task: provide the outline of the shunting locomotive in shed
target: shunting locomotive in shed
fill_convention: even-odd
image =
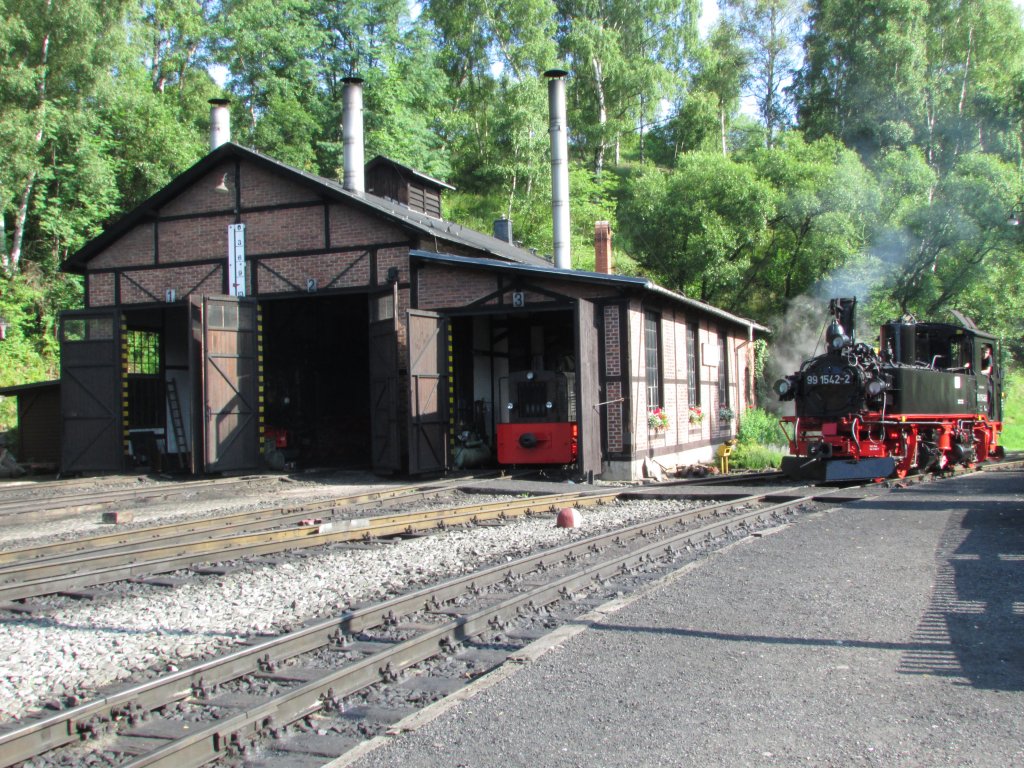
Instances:
[[[798,372],[776,381],[775,390],[781,400],[795,402],[795,414],[782,419],[792,454],[783,459],[783,470],[793,478],[832,481],[858,480],[905,476],[910,472],[939,471],[951,465],[971,465],[1004,455],[998,441],[1001,428],[1001,383],[998,338],[978,329],[965,319],[962,325],[919,321],[908,315],[881,326],[878,351],[854,337],[856,298],[841,298],[830,301],[825,353],[805,361]]]

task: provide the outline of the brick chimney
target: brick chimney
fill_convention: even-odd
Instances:
[[[609,221],[597,221],[595,224],[595,233],[594,237],[595,249],[595,271],[604,274],[611,274],[613,265],[612,248],[612,235]]]

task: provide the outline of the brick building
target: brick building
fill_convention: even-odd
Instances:
[[[561,269],[503,237],[476,232],[440,218],[442,193],[449,185],[384,158],[375,158],[358,181],[342,183],[308,173],[227,141],[82,248],[65,267],[84,276],[86,308],[62,317],[62,471],[67,472],[119,471],[132,462],[171,464],[198,473],[254,470],[278,453],[306,465],[367,466],[379,472],[436,472],[452,465],[460,436],[472,435],[493,448],[510,374],[525,367],[568,372],[579,435],[578,471],[613,478],[636,478],[646,457],[676,464],[710,457],[712,445],[734,434],[737,415],[752,401],[753,336],[763,327],[661,288],[648,280],[610,274],[611,240],[605,224],[597,229],[598,273]],[[648,416],[656,406],[666,414],[664,428],[651,428]]]

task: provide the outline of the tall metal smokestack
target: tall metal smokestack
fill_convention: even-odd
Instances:
[[[343,80],[345,85],[343,93],[343,116],[344,170],[343,187],[347,190],[361,193],[365,190],[364,169],[363,108],[362,87],[363,79],[356,77],[348,77]]]
[[[553,250],[555,267],[562,269],[571,269],[570,240],[569,187],[568,151],[566,110],[565,78],[568,74],[565,70],[553,69],[543,73],[548,80],[552,182]]]
[[[216,150],[220,145],[231,142],[229,100],[225,99],[215,98],[208,101],[211,106],[210,115],[210,151]]]

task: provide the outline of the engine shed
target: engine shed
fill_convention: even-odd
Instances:
[[[581,474],[624,479],[639,478],[645,459],[675,464],[710,458],[713,445],[733,436],[744,408],[753,403],[753,338],[766,328],[641,279],[610,274],[611,240],[607,225],[597,227],[597,273],[562,268],[511,241],[505,221],[495,237],[441,219],[441,194],[451,186],[380,156],[364,167],[370,184],[321,178],[228,140],[78,251],[64,267],[85,277],[85,309],[64,314],[61,321],[61,471],[66,474],[124,471],[137,464],[198,474],[251,471],[292,461],[299,466],[366,467],[380,473],[437,473],[460,463],[467,440],[485,447],[473,461],[491,465],[510,374],[523,368],[556,371],[570,381],[568,400],[578,432],[578,451],[570,468]]]

